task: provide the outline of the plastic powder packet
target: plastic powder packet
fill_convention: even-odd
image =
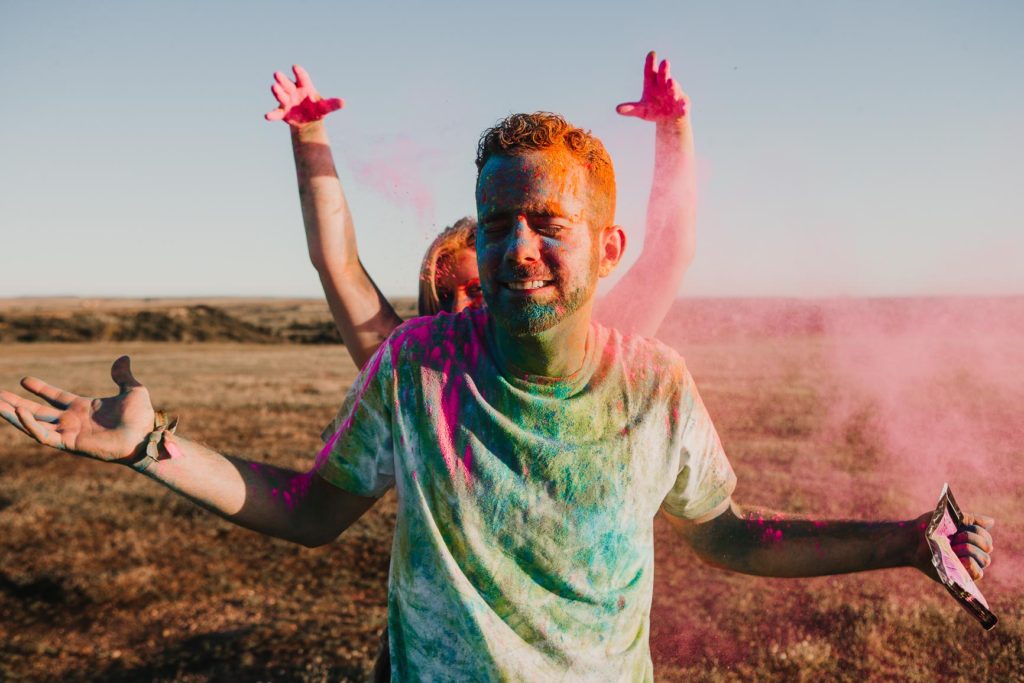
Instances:
[[[943,487],[938,503],[926,530],[926,537],[932,553],[932,562],[936,569],[940,580],[954,598],[988,630],[993,628],[998,620],[990,610],[987,602],[961,562],[952,550],[950,538],[964,528],[963,515],[952,494],[947,483]]]

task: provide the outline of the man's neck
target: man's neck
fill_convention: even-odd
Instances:
[[[537,376],[553,378],[567,377],[578,371],[583,365],[586,354],[586,346],[590,326],[592,301],[582,306],[570,316],[551,328],[540,333],[528,335],[513,335],[491,317],[490,321],[495,341],[502,358],[511,366],[511,370]]]

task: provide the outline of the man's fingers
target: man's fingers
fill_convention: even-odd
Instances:
[[[967,544],[952,547],[954,552],[963,562],[968,559],[974,561],[982,570],[988,567],[991,563],[991,557],[985,552],[976,546]]]
[[[667,82],[670,77],[670,65],[668,60],[662,60],[659,66],[658,72],[659,80],[662,82]]]
[[[29,434],[39,442],[45,445],[62,450],[64,447],[60,434],[51,428],[36,421],[31,412],[24,408],[20,407],[16,409],[16,415]]]
[[[122,393],[128,391],[129,389],[143,386],[133,375],[131,371],[130,358],[126,355],[120,357],[113,362],[111,369],[111,378],[119,387]]]
[[[978,581],[983,578],[984,572],[984,568],[979,564],[977,560],[972,557],[960,557],[961,563],[967,571],[970,576],[973,580]]]
[[[0,416],[9,423],[20,431],[29,436],[31,436],[22,424],[17,416],[15,407],[7,402],[0,400]]]
[[[9,404],[13,407],[16,407],[29,400],[5,390],[0,390],[0,401],[3,401]]]
[[[950,539],[951,546],[955,546],[963,544],[972,544],[979,547],[987,553],[991,553],[994,549],[994,545],[992,537],[984,528],[977,526],[970,526],[951,536]]]
[[[49,407],[21,397],[6,391],[0,391],[0,403],[6,403],[10,408],[12,415],[15,408],[21,407],[25,407],[34,415],[37,420],[53,423],[58,421],[63,411],[56,408]]]
[[[21,380],[22,386],[27,390],[39,396],[55,407],[63,410],[67,408],[71,402],[80,397],[72,393],[65,391],[48,384],[40,379],[33,377],[26,377]]]
[[[975,524],[986,529],[992,529],[996,520],[992,517],[985,515],[969,513],[965,513],[963,516],[965,525],[970,525]]]
[[[279,108],[265,114],[265,119],[269,121],[274,121],[283,119],[285,115],[285,111],[283,108]]]

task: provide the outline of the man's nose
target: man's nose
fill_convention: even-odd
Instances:
[[[505,256],[506,261],[513,263],[528,263],[539,259],[539,235],[531,228],[525,215],[519,215],[516,219],[514,224],[509,232]]]

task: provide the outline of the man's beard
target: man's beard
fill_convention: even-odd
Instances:
[[[588,300],[591,288],[582,284],[564,297],[560,297],[548,302],[539,302],[526,299],[518,302],[505,302],[501,309],[500,322],[513,336],[531,336],[550,329],[576,312]]]
[[[500,323],[512,336],[532,336],[550,329],[577,312],[592,296],[598,280],[597,264],[595,258],[583,282],[576,281],[574,288],[563,295],[559,289],[551,301],[538,301],[524,297],[520,299],[513,298],[503,301],[499,313]],[[526,269],[515,269],[513,279],[550,281],[552,277],[546,273],[531,272]]]
[[[489,287],[483,281],[485,300],[495,320],[513,336],[532,336],[550,329],[577,312],[593,295],[599,278],[596,249],[591,255],[591,262],[583,282],[576,282],[574,288],[563,296],[559,289],[553,300],[541,302],[528,297],[501,297],[501,284],[497,293],[497,307],[488,301]],[[551,282],[559,273],[537,267],[514,266],[502,273],[501,279],[524,281],[538,280]]]

